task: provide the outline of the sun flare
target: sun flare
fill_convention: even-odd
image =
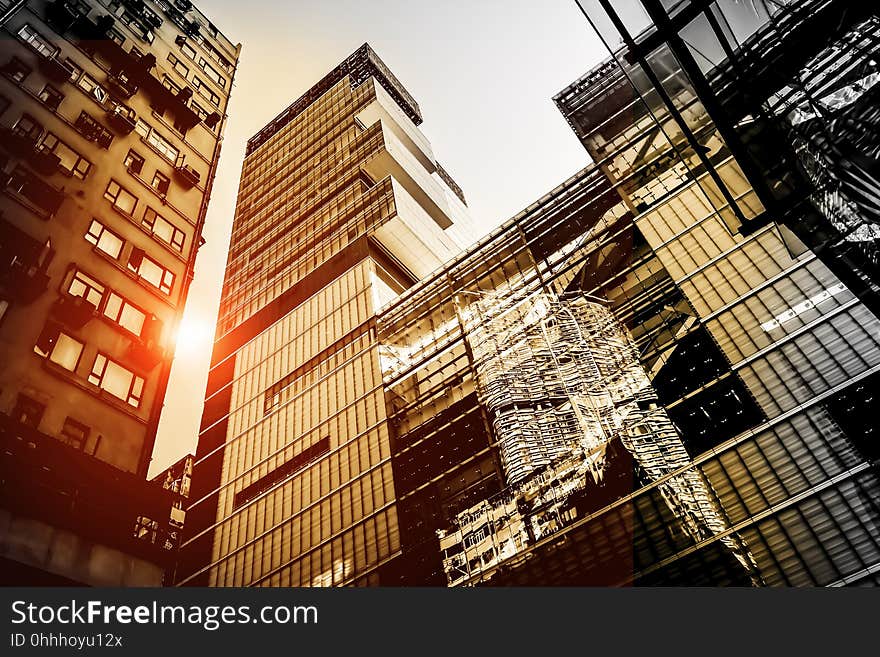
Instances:
[[[176,332],[175,343],[176,354],[178,358],[199,353],[210,348],[214,329],[213,325],[202,317],[188,317],[182,320]]]

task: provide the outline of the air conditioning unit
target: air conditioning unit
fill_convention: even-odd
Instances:
[[[64,295],[58,298],[54,303],[52,307],[52,315],[63,324],[73,329],[80,329],[93,317],[96,311],[96,307],[84,298],[79,296]]]
[[[40,57],[39,65],[46,77],[55,82],[60,84],[70,79],[74,72],[73,68],[65,62],[60,60],[55,57]]]
[[[198,171],[191,166],[186,164],[182,164],[175,168],[178,176],[184,183],[190,187],[193,187],[199,184],[200,180],[200,175]]]
[[[136,112],[131,108],[120,103],[108,112],[108,123],[115,129],[123,134],[128,134],[132,132],[136,126],[137,118]]]
[[[33,168],[39,173],[45,176],[51,175],[58,171],[61,161],[58,155],[48,150],[35,150],[31,156],[30,161]]]

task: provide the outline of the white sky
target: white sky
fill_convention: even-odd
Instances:
[[[364,42],[368,42],[418,102],[424,119],[421,128],[431,142],[435,155],[462,188],[476,222],[488,232],[586,165],[590,160],[550,98],[604,58],[606,53],[573,0],[445,0],[374,0],[369,2],[346,0],[197,0],[196,4],[232,41],[244,44],[234,86],[219,168],[203,234],[207,242],[200,252],[184,321],[186,335],[176,356],[150,471],[153,475],[187,453],[195,451],[212,341],[245,141]]]

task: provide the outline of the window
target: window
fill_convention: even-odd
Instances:
[[[2,72],[16,82],[20,83],[24,81],[33,70],[20,59],[16,57],[14,57],[3,67]]]
[[[233,68],[232,64],[209,42],[203,42],[202,45],[205,50],[208,54],[210,58],[224,70],[228,73],[232,72]]]
[[[139,8],[133,13],[126,11],[122,7],[120,2],[116,1],[109,4],[108,8],[119,18],[120,22],[128,26],[132,32],[144,41],[151,42],[154,40],[154,36],[149,28],[154,25],[158,27],[162,22],[161,18],[141,3]],[[143,18],[139,18],[135,13],[139,13]]]
[[[91,168],[91,163],[70,147],[59,139],[54,133],[47,132],[40,144],[40,149],[46,151],[54,153],[59,159],[59,165],[63,172],[80,179],[85,179]]]
[[[171,294],[174,278],[174,274],[144,254],[143,250],[134,248],[130,257],[128,266],[130,270],[138,274],[138,276],[166,294]]]
[[[76,449],[83,450],[90,433],[90,428],[86,425],[68,416],[64,421],[59,437],[62,442]]]
[[[209,112],[204,108],[194,101],[190,101],[190,106],[194,113],[199,116],[200,120],[205,121],[209,115]]]
[[[170,179],[159,171],[156,171],[152,180],[151,185],[159,194],[163,195],[167,194],[170,184]]]
[[[24,112],[13,128],[14,133],[23,137],[26,137],[34,141],[36,141],[42,133],[43,129],[41,124],[32,116]]]
[[[176,95],[180,92],[181,86],[170,79],[168,75],[164,75],[163,78],[162,83],[164,87]]]
[[[37,52],[42,55],[49,58],[54,57],[60,50],[51,44],[47,39],[38,32],[29,24],[24,24],[18,33],[18,36]]]
[[[199,64],[208,78],[222,88],[225,88],[226,84],[226,79],[203,58],[199,58]]]
[[[154,147],[157,151],[168,159],[175,164],[179,156],[179,150],[172,145],[170,141],[165,138],[153,129],[151,127],[148,134],[145,138],[148,144]]]
[[[189,74],[189,68],[180,60],[173,54],[169,52],[168,59],[171,64],[173,69],[180,75],[185,78],[187,78]]]
[[[204,82],[197,77],[193,77],[193,85],[198,89],[199,93],[212,102],[214,105],[219,107],[220,101],[220,96],[204,85]]]
[[[135,130],[140,136],[146,140],[151,130],[151,126],[142,119],[138,118],[135,126]]]
[[[86,240],[96,246],[96,248],[108,255],[112,258],[117,259],[121,253],[124,242],[120,237],[111,231],[98,220],[93,219],[85,235]]]
[[[143,225],[148,228],[152,234],[161,240],[170,245],[178,251],[183,252],[185,236],[184,232],[176,227],[169,221],[157,213],[153,209],[148,207],[144,214],[143,221]]]
[[[41,102],[49,109],[53,111],[57,110],[61,102],[64,98],[64,96],[58,89],[47,83],[38,96]]]
[[[122,327],[139,336],[140,336],[146,318],[146,314],[123,297],[115,292],[111,292],[108,296],[106,305],[103,311],[104,315]]]
[[[180,46],[181,51],[189,58],[195,61],[196,57],[196,52],[194,48],[187,42],[183,42]]]
[[[83,298],[97,308],[101,303],[105,290],[105,286],[81,271],[75,270],[67,291],[70,295]]]
[[[84,344],[62,331],[60,325],[51,321],[46,324],[40,335],[34,348],[35,353],[47,359],[51,362],[71,372],[75,371],[83,350]]]
[[[112,27],[108,32],[107,36],[119,45],[123,46],[125,42],[125,37],[122,33]]]
[[[78,80],[83,73],[83,69],[77,65],[75,61],[69,58],[66,58],[65,63],[66,65],[72,72],[69,79],[70,82],[76,84]]]
[[[79,88],[95,99],[102,103],[107,101],[109,96],[107,91],[93,78],[89,74],[83,73],[76,83]]]
[[[143,157],[133,150],[129,150],[124,160],[124,164],[131,173],[139,174],[142,172],[144,163],[145,161]]]
[[[114,180],[111,180],[104,194],[104,198],[110,201],[114,209],[132,217],[137,204],[137,199],[132,193],[125,189]]]
[[[45,405],[37,401],[26,395],[18,393],[16,403],[12,411],[12,418],[20,423],[37,430],[45,410]]]
[[[138,376],[120,364],[99,353],[94,362],[88,381],[136,408],[140,405],[144,384],[144,379]]]

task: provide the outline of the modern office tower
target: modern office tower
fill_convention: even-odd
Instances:
[[[189,2],[148,1],[0,1],[0,132],[0,439],[0,569],[3,581],[26,584],[71,582],[94,585],[161,585],[169,553],[164,547],[175,494],[145,480],[168,378],[175,331],[187,297],[219,153],[227,103],[240,50]]]
[[[419,106],[368,45],[364,45],[298,99],[247,143],[222,298],[177,581],[185,585],[332,585],[381,583],[383,568],[401,551],[388,423],[381,377],[375,311],[456,254],[474,237],[461,192],[436,160],[418,125],[422,122]]]

